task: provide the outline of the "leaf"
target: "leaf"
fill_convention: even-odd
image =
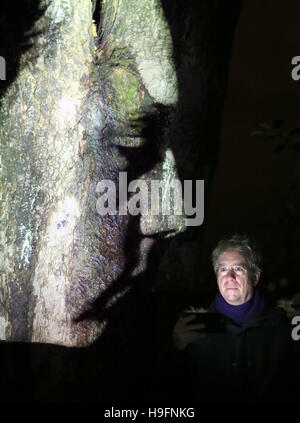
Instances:
[[[263,123],[258,123],[258,125],[256,126],[258,126],[265,129],[271,129],[271,126],[269,124]]]
[[[264,131],[260,130],[255,130],[251,132],[250,135],[251,136],[259,135],[264,134]]]

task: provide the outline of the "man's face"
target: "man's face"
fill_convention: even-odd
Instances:
[[[251,281],[249,275],[245,258],[242,254],[234,250],[228,250],[220,255],[218,266],[217,281],[220,293],[226,301],[228,303],[232,305],[239,305],[244,303],[250,299],[253,293],[254,288],[257,284],[259,279],[260,273],[256,273],[254,281]]]

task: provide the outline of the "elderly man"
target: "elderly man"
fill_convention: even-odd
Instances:
[[[224,330],[217,333],[205,333],[205,325],[193,323],[196,314],[180,317],[173,329],[173,345],[177,352],[173,353],[173,364],[182,370],[181,386],[183,387],[182,394],[186,391],[191,399],[200,403],[239,402],[249,403],[282,402],[293,402],[300,399],[297,379],[299,375],[299,344],[291,338],[292,327],[283,310],[279,308],[268,306],[263,296],[257,287],[261,273],[259,254],[246,237],[236,235],[231,238],[221,240],[211,255],[219,291],[209,311],[217,314],[224,320]]]

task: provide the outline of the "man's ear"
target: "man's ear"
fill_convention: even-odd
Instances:
[[[254,288],[258,283],[260,278],[261,272],[259,271],[257,271],[254,276]]]

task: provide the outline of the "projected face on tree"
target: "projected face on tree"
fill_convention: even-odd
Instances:
[[[148,271],[150,260],[157,245],[162,246],[149,285],[184,288],[195,279],[194,255],[197,250],[200,231],[195,231],[203,221],[203,184],[197,182],[210,176],[215,153],[212,146],[218,137],[218,125],[225,84],[224,72],[216,72],[220,59],[229,58],[230,36],[216,40],[215,26],[210,22],[222,13],[223,6],[198,8],[179,2],[136,0],[117,0],[93,2],[102,12],[97,37],[93,31],[91,2],[83,1],[76,4],[54,0],[45,8],[39,8],[37,0],[29,10],[24,1],[17,17],[13,9],[4,8],[0,25],[4,27],[5,47],[0,46],[0,58],[6,58],[6,80],[2,82],[4,61],[0,63],[1,102],[0,109],[0,153],[3,179],[0,187],[4,202],[0,228],[3,244],[1,255],[3,278],[0,330],[1,339],[69,345],[88,345],[101,335],[105,316],[89,321],[79,319],[94,304],[105,313],[139,277]],[[112,182],[116,191],[107,193],[108,208],[115,199],[113,213],[104,214],[96,210],[105,192],[96,189],[104,180]],[[119,174],[126,174],[127,186],[121,191]],[[235,25],[230,21],[229,28],[232,34]],[[12,57],[17,50],[21,56]]]

